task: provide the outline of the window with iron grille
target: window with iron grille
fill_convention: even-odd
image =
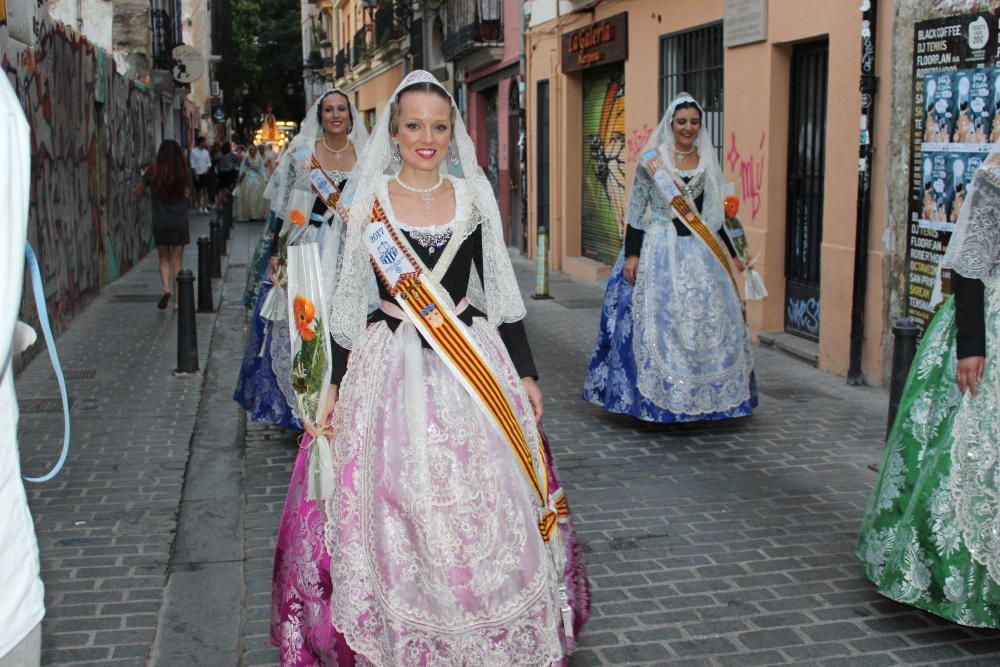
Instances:
[[[710,133],[713,144],[716,148],[721,162],[724,137],[723,132],[723,64],[724,54],[722,21],[684,31],[662,36],[660,42],[660,68],[659,107],[661,117],[671,101],[681,92],[689,93],[702,104],[705,111],[704,126]]]

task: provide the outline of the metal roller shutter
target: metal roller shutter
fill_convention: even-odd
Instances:
[[[581,255],[608,264],[614,264],[622,243],[625,206],[625,165],[626,155],[624,77],[624,63],[618,63],[584,71],[583,78],[582,187],[581,218],[582,244]]]

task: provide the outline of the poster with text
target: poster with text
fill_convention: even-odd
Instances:
[[[980,12],[922,22],[915,24],[914,40],[911,186],[907,243],[907,313],[926,325],[948,291],[949,276],[938,276],[938,268],[963,202],[971,176],[996,143],[1000,143],[1000,122],[997,118],[1000,107],[1000,70],[997,60],[998,15]]]

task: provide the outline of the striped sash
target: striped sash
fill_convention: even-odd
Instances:
[[[642,165],[653,179],[661,193],[670,203],[675,214],[688,229],[706,245],[723,267],[730,278],[734,289],[739,297],[739,290],[729,262],[723,249],[718,240],[683,195],[674,180],[664,167],[657,150],[651,150],[643,154],[640,159]]]
[[[309,176],[309,181],[314,192],[324,203],[328,208],[326,215],[327,220],[333,217],[335,212],[340,214],[343,220],[347,219],[346,212],[338,209],[342,194],[336,185],[327,175],[314,154],[311,158],[311,170]]]
[[[407,317],[462,385],[508,444],[539,504],[538,528],[544,541],[549,544],[559,522],[568,520],[569,508],[561,490],[550,494],[545,453],[540,433],[534,458],[521,424],[503,388],[479,347],[442,295],[443,290],[424,270],[389,221],[380,203],[376,199],[365,235],[369,248],[371,262],[379,278]],[[551,549],[561,577],[565,557],[559,544],[557,549]]]

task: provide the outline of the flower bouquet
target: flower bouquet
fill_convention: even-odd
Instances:
[[[734,195],[729,195],[724,200],[724,210],[725,214],[723,228],[733,247],[739,260],[744,264],[744,295],[747,300],[763,300],[768,295],[760,274],[755,270],[754,265],[756,258],[752,258],[744,229],[737,216],[739,211],[739,199]]]
[[[263,318],[273,322],[285,320],[288,305],[285,287],[287,280],[287,263],[288,249],[301,239],[307,228],[307,215],[309,211],[306,207],[311,207],[312,200],[306,193],[295,191],[289,203],[290,207],[282,224],[282,229],[279,234],[277,254],[278,262],[277,268],[270,278],[273,288],[269,291],[261,308],[260,313]]]
[[[325,319],[327,313],[322,286],[320,259],[317,244],[307,243],[288,248],[287,285],[290,297],[288,315],[289,319],[292,362],[292,383],[300,419],[319,435],[313,438],[303,437],[303,446],[311,447],[308,478],[308,497],[316,501],[329,498],[333,489],[333,465],[327,424],[318,424],[325,404],[331,376],[331,347]]]

